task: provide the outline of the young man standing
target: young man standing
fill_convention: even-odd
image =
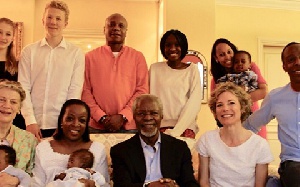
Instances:
[[[84,73],[84,54],[79,48],[68,42],[63,37],[63,31],[68,24],[69,12],[68,6],[63,1],[52,1],[46,5],[42,21],[46,33],[45,38],[35,43],[29,45],[24,48],[21,54],[21,59],[19,65],[18,81],[22,84],[27,96],[23,104],[22,113],[25,119],[27,125],[26,130],[30,131],[39,139],[43,137],[48,137],[52,135],[57,127],[57,119],[63,103],[67,100],[73,98],[81,98]]]
[[[285,86],[272,90],[265,98],[260,109],[254,113],[246,120],[244,124],[247,129],[257,132],[263,124],[268,124],[272,119],[276,118],[278,122],[278,138],[281,144],[281,150],[280,157],[281,161],[279,169],[280,179],[283,187],[300,187],[300,130],[299,126],[300,122],[300,43],[292,42],[285,46],[281,54],[282,66],[284,71],[287,72],[290,78],[290,82]]]

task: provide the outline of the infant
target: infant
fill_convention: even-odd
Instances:
[[[94,155],[87,149],[80,149],[78,150],[73,152],[70,156],[68,161],[67,170],[65,170],[65,172],[59,174],[54,177],[54,181],[49,183],[46,187],[68,187],[66,186],[79,187],[84,186],[84,184],[80,182],[80,179],[87,179],[94,180],[97,187],[105,184],[105,179],[101,173],[97,172],[96,172],[91,169],[93,165],[94,161]]]
[[[28,187],[30,186],[31,178],[26,172],[21,169],[17,168],[14,167],[14,166],[16,162],[16,152],[12,147],[5,145],[0,145],[0,173],[2,173],[4,172],[10,175],[14,176],[18,178],[20,182],[18,186],[21,187]]]

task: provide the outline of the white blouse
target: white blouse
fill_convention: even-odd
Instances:
[[[268,164],[274,159],[269,145],[267,141],[261,137],[256,134],[252,133],[251,137],[246,141],[240,145],[235,147],[230,147],[226,145],[220,137],[220,129],[216,129],[205,133],[200,137],[196,144],[196,149],[199,154],[204,157],[209,157],[209,163],[210,185],[212,187],[217,187],[221,186],[228,187],[234,187],[238,186],[247,187],[253,187],[255,184],[255,168],[257,164]]]
[[[65,171],[67,167],[68,160],[70,155],[63,154],[54,152],[50,144],[49,140],[43,140],[37,145],[36,150],[35,161],[35,165],[33,170],[32,187],[44,187],[50,182],[54,180],[55,175]],[[100,173],[105,177],[106,183],[109,183],[109,179],[107,159],[105,150],[105,146],[99,142],[93,142],[89,149],[94,155],[94,164],[92,169]]]

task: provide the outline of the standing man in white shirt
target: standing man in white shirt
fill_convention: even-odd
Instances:
[[[73,98],[81,99],[84,74],[84,54],[79,48],[68,42],[63,37],[63,29],[65,29],[68,24],[69,10],[67,4],[61,1],[53,0],[46,5],[42,21],[46,34],[44,39],[29,45],[24,48],[21,54],[21,59],[19,63],[18,80],[22,85],[27,95],[22,107],[22,113],[25,119],[26,125],[26,130],[34,134],[38,139],[51,136],[57,127],[57,120],[62,104],[67,100]]]

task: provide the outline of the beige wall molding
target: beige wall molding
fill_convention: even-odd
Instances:
[[[300,1],[298,0],[256,0],[250,0],[252,1],[246,0],[216,0],[216,5],[236,6],[246,7],[261,8],[280,9],[289,10],[293,10],[300,11]]]
[[[83,28],[73,29],[67,29],[67,27],[64,31],[64,36],[73,37],[78,37],[87,36],[93,38],[103,38],[105,37],[103,31],[104,30],[96,29],[87,29]]]
[[[19,60],[20,54],[23,47],[23,31],[24,33],[23,26],[23,22],[15,22],[15,32],[16,34],[14,36],[14,44],[13,42],[14,48],[14,52],[16,55],[17,60]]]
[[[283,47],[291,41],[283,40],[268,39],[264,38],[258,38],[258,66],[261,67],[265,68],[264,66],[263,57],[264,59],[263,53],[264,47],[270,46]],[[267,76],[263,73],[265,72],[262,72],[263,76]]]
[[[64,36],[66,39],[68,41],[76,45],[81,48],[84,52],[86,52],[90,51],[90,50],[105,44],[105,36],[101,30],[95,29],[65,29],[64,32]]]
[[[264,61],[264,53],[265,53],[264,49],[267,47],[282,47],[282,48],[290,42],[291,41],[279,40],[262,38],[258,38],[258,56],[259,58],[258,65],[263,71],[261,72],[263,76],[267,79],[268,79],[268,76],[266,72],[268,71],[268,67],[266,67],[266,65]],[[278,129],[277,124],[278,124],[276,120],[272,120],[267,126],[268,136],[267,134],[268,140],[278,140]]]

